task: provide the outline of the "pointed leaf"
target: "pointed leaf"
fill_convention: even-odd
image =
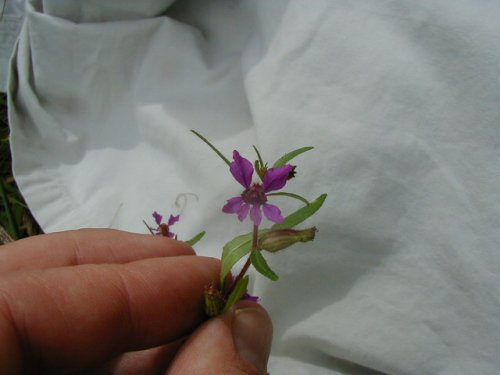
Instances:
[[[295,157],[314,148],[314,147],[309,146],[307,147],[303,147],[288,153],[284,155],[274,163],[273,167],[275,168],[280,167],[284,165],[289,161]]]
[[[143,222],[148,229],[151,234],[154,235],[156,234],[154,233],[152,228],[147,224],[145,220],[143,220]]]
[[[232,306],[242,298],[246,291],[248,286],[249,281],[249,277],[250,276],[246,275],[237,282],[239,283],[236,284],[228,298],[225,306],[223,312],[227,312]]]
[[[297,225],[304,221],[315,213],[320,209],[324,202],[328,194],[323,194],[308,205],[301,208],[288,216],[284,219],[283,223],[273,225],[272,228],[274,230],[279,229],[283,229],[292,228]]]
[[[223,248],[221,271],[221,278],[220,280],[222,284],[233,267],[239,260],[250,252],[252,243],[252,233],[247,233],[249,234],[241,235],[236,237],[232,240],[227,243]]]
[[[193,133],[209,146],[229,167],[231,164],[231,163],[215,146],[203,136],[201,134],[194,130],[191,130],[192,134]]]
[[[279,278],[277,274],[271,269],[260,251],[252,251],[250,258],[252,264],[258,272],[270,279],[270,280],[275,281]]]
[[[235,237],[232,241],[231,239],[223,248],[221,271],[221,285],[223,285],[224,281],[234,265],[243,257],[247,255],[251,251],[252,245],[252,233],[249,233]],[[268,231],[269,230],[259,230],[259,236]]]
[[[260,163],[260,166],[263,166],[264,164],[264,163],[259,151],[258,150],[254,144],[253,147],[257,155],[259,163]]]
[[[265,195],[270,196],[285,196],[296,199],[301,201],[307,205],[311,204],[310,203],[308,200],[303,197],[299,195],[294,193],[284,192],[275,192],[273,193],[268,193]]]
[[[202,231],[189,240],[185,241],[184,242],[191,246],[193,246],[199,241],[202,239],[206,232],[204,231]]]

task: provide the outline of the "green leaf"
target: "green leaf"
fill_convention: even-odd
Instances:
[[[156,233],[154,233],[152,228],[147,224],[145,220],[142,220],[145,225],[151,234],[153,235]]]
[[[211,148],[229,167],[231,164],[231,163],[215,146],[203,136],[201,134],[194,130],[191,130],[192,134],[193,133],[197,136]]]
[[[251,232],[243,235],[238,236],[224,245],[223,249],[221,270],[221,285],[223,285],[224,281],[234,265],[242,258],[247,255],[251,251],[252,245],[252,240],[253,236]],[[269,230],[259,230],[259,236],[268,231]]]
[[[283,223],[273,225],[272,228],[273,230],[280,229],[285,229],[292,228],[297,225],[304,221],[315,213],[320,209],[324,202],[328,194],[323,194],[314,201],[291,214],[284,219]]]
[[[25,213],[25,209],[22,207],[16,205],[12,205],[11,207],[12,211],[16,224],[19,228],[20,225],[22,225],[22,220]]]
[[[15,217],[15,213],[11,210],[16,208],[11,206],[9,203],[6,191],[6,185],[1,177],[0,182],[0,195],[1,199],[8,221],[8,227],[10,236],[14,239],[19,239],[19,230],[16,221]]]
[[[202,239],[206,232],[204,231],[202,231],[189,240],[185,241],[184,242],[191,246],[193,246],[199,241]]]
[[[308,200],[301,196],[297,194],[285,192],[277,192],[273,193],[268,193],[265,195],[270,196],[285,196],[293,198],[299,200],[307,205],[311,204],[310,203]]]
[[[238,281],[228,298],[225,306],[223,312],[227,312],[232,306],[242,298],[245,293],[246,292],[249,281],[249,277],[250,276],[246,275]]]
[[[303,147],[288,153],[284,155],[274,163],[273,167],[275,168],[280,167],[284,165],[289,161],[295,157],[314,148],[314,147],[309,146],[307,147]]]
[[[253,147],[256,153],[261,167],[265,166],[264,165],[264,163],[259,151],[258,150],[254,144]]]
[[[16,205],[21,207],[26,210],[27,208],[28,210],[28,206],[24,203],[12,196],[9,196],[8,199],[12,204],[12,205]]]
[[[271,269],[260,251],[256,250],[257,251],[252,251],[250,257],[252,265],[254,266],[257,271],[271,280],[274,281],[278,280],[278,275]]]

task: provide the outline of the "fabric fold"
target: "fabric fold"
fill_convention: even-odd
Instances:
[[[296,176],[285,188],[312,200],[326,192],[329,199],[314,218],[304,224],[320,229],[312,245],[270,255],[267,262],[281,277],[276,283],[255,276],[254,290],[273,318],[276,334],[269,371],[274,374],[493,374],[498,367],[500,262],[498,248],[500,241],[499,145],[500,49],[500,6],[492,1],[479,6],[475,1],[394,2],[282,1],[146,1],[31,2],[13,58],[8,89],[15,177],[35,217],[47,232],[84,227],[110,227],[146,233],[141,219],[151,220],[152,211],[179,214],[182,207],[182,218],[174,229],[181,240],[206,229],[207,235],[197,246],[197,254],[219,257],[223,242],[251,230],[247,223],[221,212],[228,198],[241,196],[243,187],[234,181],[228,166],[189,131],[194,128],[212,141],[230,160],[233,150],[252,156],[256,144],[264,160],[275,160],[293,149],[310,145],[316,148],[296,158]],[[273,196],[284,217],[301,206],[298,201]],[[243,216],[237,201],[229,208]],[[268,206],[267,215],[276,216]]]

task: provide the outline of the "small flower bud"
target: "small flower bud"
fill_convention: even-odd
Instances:
[[[226,302],[221,292],[215,287],[213,283],[208,284],[210,285],[205,286],[204,295],[204,306],[205,312],[209,317],[213,317],[219,315],[223,310]]]
[[[278,230],[274,230],[266,233],[260,237],[258,244],[259,248],[271,252],[276,252],[284,249],[298,242],[306,242],[314,240],[315,234],[317,231],[316,227],[312,227],[304,230],[284,229]]]

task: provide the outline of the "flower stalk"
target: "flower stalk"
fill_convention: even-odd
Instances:
[[[267,278],[274,281],[278,280],[278,276],[271,268],[263,255],[267,252],[277,252],[287,248],[298,242],[307,242],[313,240],[317,231],[315,227],[299,230],[293,228],[314,214],[323,205],[327,194],[322,195],[312,202],[295,193],[281,191],[296,174],[296,166],[288,163],[294,158],[312,149],[313,147],[303,147],[285,154],[273,164],[266,163],[257,148],[253,145],[257,158],[253,162],[241,156],[237,150],[233,150],[232,161],[225,157],[214,145],[198,132],[191,131],[211,148],[229,167],[230,174],[243,190],[228,199],[222,209],[224,213],[236,215],[241,223],[248,218],[254,223],[252,232],[238,236],[224,245],[221,260],[220,289],[212,282],[205,290],[205,310],[208,316],[215,316],[227,311],[240,299],[257,301],[258,297],[249,295],[247,289],[249,282],[248,270],[250,266]],[[291,198],[305,205],[285,218],[279,207],[268,202],[277,196]],[[155,218],[159,228],[151,231],[164,232],[170,236],[168,229],[173,223],[163,223]],[[233,267],[244,257],[248,257],[235,279],[231,273]],[[259,230],[264,218],[274,223],[271,227]]]

